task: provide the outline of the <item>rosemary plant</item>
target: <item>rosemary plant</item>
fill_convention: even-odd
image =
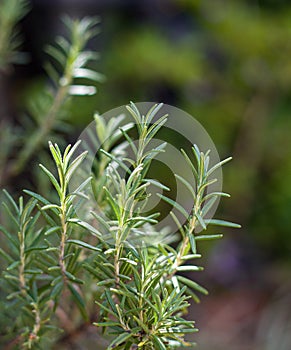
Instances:
[[[0,3],[0,73],[6,71],[11,63],[16,63],[21,62],[21,56],[17,51],[21,42],[21,38],[17,26],[18,22],[24,17],[28,10],[29,4],[27,0],[2,0]]]
[[[1,169],[0,178],[2,185],[10,182],[24,170],[28,162],[35,154],[36,150],[41,150],[44,143],[49,139],[54,139],[61,143],[62,139],[58,135],[71,130],[67,121],[69,103],[74,95],[94,95],[96,91],[96,83],[104,80],[102,75],[89,67],[90,63],[98,60],[98,54],[86,48],[88,41],[95,37],[99,30],[97,18],[86,17],[82,19],[72,19],[65,17],[64,22],[69,33],[68,38],[58,36],[53,45],[48,45],[46,49],[49,59],[44,66],[50,81],[39,94],[29,101],[27,108],[27,114],[22,123],[21,128],[17,129],[8,124],[8,121],[3,122],[2,128],[6,134],[11,130],[8,139],[17,133],[17,145],[18,152],[11,146],[11,142],[7,142],[7,137],[1,137],[0,146],[6,150],[0,160]],[[0,32],[0,69],[13,62],[15,35],[13,29],[15,25],[26,13],[28,2],[21,0],[3,0],[0,5],[1,13],[0,24],[3,28]]]
[[[194,260],[200,258],[197,241],[222,237],[221,234],[207,234],[208,225],[239,227],[235,224],[220,220],[209,219],[207,215],[220,196],[229,196],[222,192],[211,192],[211,186],[215,179],[215,171],[231,158],[210,167],[209,152],[203,153],[195,144],[190,153],[186,150],[181,151],[193,174],[195,180],[192,184],[180,175],[175,176],[192,195],[194,204],[190,214],[184,207],[165,195],[169,189],[158,181],[149,179],[148,173],[153,159],[167,147],[165,142],[152,147],[152,142],[166,123],[167,116],[156,117],[162,105],[154,105],[144,116],[132,102],[128,108],[133,123],[125,124],[123,116],[117,116],[106,123],[102,116],[95,115],[96,135],[91,135],[91,143],[96,136],[103,145],[94,162],[93,171],[76,184],[83,160],[92,155],[80,151],[80,142],[66,147],[62,153],[59,145],[49,142],[49,150],[56,169],[50,169],[45,162],[39,169],[48,179],[52,193],[25,190],[25,196],[16,200],[5,190],[0,226],[1,238],[0,258],[3,269],[0,279],[0,330],[0,346],[10,349],[42,349],[62,346],[63,340],[93,324],[101,330],[107,343],[107,349],[131,350],[136,349],[170,349],[193,345],[186,336],[197,331],[194,322],[184,319],[191,299],[199,301],[199,293],[207,294],[206,289],[184,274],[203,269]],[[1,128],[0,181],[6,184],[21,173],[28,162],[48,139],[58,140],[60,145],[59,131],[69,126],[65,124],[70,97],[74,95],[90,95],[95,93],[94,83],[104,80],[102,75],[89,68],[89,62],[98,59],[96,53],[86,49],[87,42],[97,34],[98,19],[92,18],[75,20],[64,18],[69,34],[68,38],[58,37],[54,45],[48,46],[46,50],[50,57],[45,67],[50,83],[27,107],[28,117],[23,125],[17,130],[5,121]],[[27,12],[29,2],[24,0],[3,0],[0,4],[0,74],[8,71],[9,64],[17,62],[19,42],[17,23]],[[156,229],[160,213],[147,213],[145,208],[149,196],[147,190],[151,184],[162,190],[161,199],[173,207],[171,214],[180,236],[178,244],[175,249],[162,229]],[[101,210],[97,211],[87,195],[89,189],[93,194],[93,200]],[[16,139],[24,141],[17,144],[18,152],[12,151]],[[158,237],[159,244],[148,245]],[[87,213],[80,218],[80,207]]]
[[[190,215],[183,206],[162,194],[160,198],[173,206],[172,217],[176,224],[180,242],[176,248],[162,240],[154,246],[148,244],[147,236],[162,235],[161,231],[156,232],[155,226],[158,221],[158,213],[145,213],[144,207],[148,197],[147,188],[153,183],[166,193],[167,187],[157,181],[148,179],[148,173],[153,159],[166,148],[165,142],[151,149],[151,142],[162,128],[167,119],[167,115],[153,120],[162,105],[155,105],[143,116],[132,102],[128,107],[137,133],[137,143],[133,138],[130,124],[122,125],[122,117],[113,118],[107,125],[101,116],[95,116],[97,136],[104,142],[92,174],[79,184],[71,183],[87,154],[79,151],[79,143],[68,147],[62,152],[57,144],[48,144],[55,166],[55,170],[40,166],[50,181],[52,190],[56,193],[55,202],[33,191],[26,190],[26,205],[22,196],[17,203],[7,192],[4,207],[7,224],[0,227],[5,244],[0,250],[4,267],[1,277],[1,295],[5,297],[0,304],[1,312],[16,321],[1,326],[1,345],[27,349],[48,348],[53,345],[60,346],[63,336],[54,332],[54,337],[47,337],[49,331],[61,330],[68,335],[83,324],[88,325],[93,324],[101,330],[108,342],[107,349],[131,350],[136,349],[161,350],[192,346],[187,336],[197,331],[194,322],[184,319],[191,299],[199,300],[199,294],[207,294],[207,290],[184,273],[203,269],[194,262],[200,257],[196,242],[221,237],[221,234],[207,234],[208,225],[235,227],[239,225],[217,219],[207,219],[207,213],[219,197],[228,195],[222,192],[211,192],[207,191],[215,179],[214,172],[231,158],[229,158],[209,168],[209,152],[204,153],[194,144],[191,156],[187,149],[182,152],[194,175],[195,183],[190,183],[178,174],[177,179],[183,183],[193,196],[194,204]],[[92,211],[84,219],[77,216],[79,206],[87,207],[87,189],[92,189],[94,199],[103,212]],[[174,213],[174,208],[186,218],[182,224]],[[125,145],[132,150],[129,154]]]
[[[22,170],[24,166],[34,153],[48,136],[54,134],[59,124],[60,127],[66,116],[66,102],[71,95],[93,95],[96,91],[95,86],[81,85],[77,84],[77,80],[81,78],[93,81],[94,82],[102,80],[102,75],[86,67],[89,61],[94,60],[99,57],[94,52],[85,50],[86,43],[99,32],[96,28],[98,20],[91,18],[85,18],[81,20],[73,20],[66,17],[64,21],[70,33],[70,39],[68,40],[63,37],[57,37],[55,45],[48,45],[46,51],[57,64],[46,63],[45,68],[53,84],[53,86],[46,90],[44,94],[40,95],[38,100],[30,104],[29,111],[36,123],[33,134],[29,136],[28,140],[11,168],[12,175],[19,174]]]

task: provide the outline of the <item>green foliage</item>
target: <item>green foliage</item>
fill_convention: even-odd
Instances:
[[[21,62],[21,56],[17,51],[21,42],[18,30],[16,26],[19,21],[24,17],[28,10],[28,0],[1,0],[0,5],[0,72],[8,69],[11,63],[17,63]]]
[[[43,266],[36,262],[36,257],[46,249],[46,245],[42,237],[44,232],[42,228],[37,228],[36,224],[39,218],[40,214],[34,212],[37,202],[35,199],[30,199],[26,205],[24,205],[23,197],[20,197],[18,205],[7,192],[5,192],[8,202],[3,204],[7,215],[10,218],[11,228],[6,228],[1,225],[1,231],[5,238],[6,250],[1,249],[0,252],[6,262],[6,269],[1,279],[1,289],[5,290],[7,302],[6,308],[13,309],[13,312],[8,314],[6,321],[16,315],[16,321],[13,327],[8,323],[9,335],[19,336],[21,334],[24,346],[31,348],[33,344],[39,340],[40,328],[45,327],[47,317],[48,317],[49,306],[47,302],[48,297],[47,284],[47,278],[44,273]],[[8,330],[3,328],[3,334],[6,338]],[[37,284],[41,281],[41,285]]]
[[[1,226],[1,231],[4,235],[8,247],[7,252],[1,249],[0,251],[7,264],[5,273],[3,274],[4,284],[8,286],[9,293],[6,298],[17,306],[19,322],[17,331],[21,338],[24,347],[30,349],[53,326],[48,324],[52,314],[57,308],[60,296],[64,288],[68,289],[83,317],[87,320],[87,315],[78,285],[84,282],[76,276],[80,265],[78,258],[81,252],[79,248],[72,244],[77,242],[69,239],[72,233],[70,220],[73,218],[74,212],[72,204],[74,198],[78,195],[85,183],[73,193],[69,193],[67,189],[70,179],[86,154],[81,154],[72,163],[70,160],[77,146],[68,146],[62,156],[57,145],[50,144],[50,149],[58,171],[58,179],[47,169],[41,165],[42,169],[49,178],[59,197],[59,203],[55,204],[50,202],[40,195],[30,191],[24,191],[32,197],[24,207],[22,196],[18,206],[9,194],[5,192],[8,203],[3,204],[13,226],[9,230]],[[84,243],[85,247],[90,246]],[[41,220],[42,216],[45,221]]]
[[[99,21],[95,18],[71,19],[65,16],[64,21],[69,34],[69,38],[61,37],[57,37],[54,45],[48,45],[46,51],[50,58],[45,64],[45,68],[50,79],[50,84],[45,87],[39,94],[29,101],[27,108],[29,116],[25,118],[21,129],[17,131],[18,140],[21,140],[19,151],[14,154],[13,144],[7,142],[6,137],[1,139],[1,146],[6,150],[1,158],[1,169],[7,168],[1,175],[2,184],[8,183],[22,172],[33,155],[47,142],[49,138],[56,140],[61,143],[60,135],[71,130],[66,120],[69,109],[72,96],[79,96],[94,95],[96,91],[94,84],[103,80],[103,76],[90,68],[90,63],[96,61],[98,57],[97,53],[86,49],[86,46],[89,40],[95,37],[98,32],[97,25]],[[11,128],[12,130],[8,137],[8,141],[15,131],[5,122],[4,126],[8,133]],[[15,21],[21,17],[18,15],[14,14]],[[15,5],[15,11],[19,8]],[[18,0],[18,3],[24,3]]]
[[[291,47],[289,43],[291,28],[290,16],[291,10],[290,1],[280,1],[268,0],[254,1],[238,0],[234,1],[188,0],[177,0],[156,9],[150,21],[147,17],[135,22],[130,21],[131,12],[116,12],[109,49],[104,55],[104,71],[110,78],[98,98],[98,108],[108,111],[114,99],[116,105],[126,103],[129,95],[135,101],[154,100],[163,100],[168,103],[175,103],[199,120],[209,133],[223,154],[234,154],[234,166],[227,168],[224,174],[228,189],[232,194],[232,204],[221,209],[227,211],[230,218],[235,217],[246,229],[244,234],[250,245],[255,245],[255,251],[260,250],[262,256],[289,263],[291,240],[290,232],[291,219],[289,214],[291,162],[291,140],[289,136],[291,107],[290,96]],[[240,245],[241,253],[245,252],[243,245]],[[122,24],[130,22],[130,27]],[[155,18],[163,18],[162,22]],[[126,90],[119,87],[126,86]]]
[[[59,126],[64,128],[63,122],[66,116],[66,107],[68,98],[73,95],[91,95],[95,93],[95,88],[90,85],[81,85],[76,83],[79,78],[94,81],[101,81],[101,75],[92,70],[87,67],[89,61],[97,59],[96,53],[85,49],[87,42],[96,35],[96,24],[99,22],[93,18],[85,18],[81,20],[72,20],[66,17],[64,21],[70,33],[70,39],[68,40],[63,37],[57,37],[55,46],[48,46],[46,51],[55,62],[47,62],[46,69],[53,84],[54,88],[49,88],[35,100],[30,102],[29,111],[36,124],[35,132],[30,135],[28,140],[24,147],[21,151],[17,160],[11,170],[12,174],[18,174],[35,151],[44,141],[48,135],[53,138]]]
[[[2,271],[0,278],[0,346],[9,349],[38,349],[61,348],[64,339],[93,324],[103,333],[108,349],[132,350],[137,349],[170,349],[193,346],[187,335],[197,332],[194,321],[185,319],[190,300],[199,301],[199,294],[207,294],[207,290],[191,278],[191,272],[203,270],[195,261],[200,256],[197,242],[222,237],[220,233],[207,233],[208,225],[235,227],[240,226],[223,220],[211,219],[207,215],[220,197],[228,197],[226,193],[210,191],[215,180],[215,173],[229,158],[210,168],[209,152],[203,153],[195,144],[191,152],[181,150],[196,180],[192,184],[177,173],[176,177],[192,195],[194,204],[190,213],[180,204],[165,195],[170,189],[158,181],[149,179],[150,165],[157,155],[165,150],[167,143],[152,146],[152,142],[168,120],[167,114],[154,121],[162,105],[155,105],[143,116],[133,103],[127,107],[133,122],[125,125],[123,116],[117,116],[106,123],[102,116],[95,115],[96,133],[90,135],[90,143],[97,145],[97,137],[103,146],[93,164],[93,173],[76,183],[85,158],[92,155],[79,152],[79,143],[63,147],[63,133],[71,129],[66,122],[70,108],[71,97],[77,95],[92,95],[96,92],[95,84],[103,80],[103,76],[89,67],[98,57],[96,53],[85,49],[88,43],[97,33],[98,20],[94,18],[73,19],[65,18],[64,22],[68,30],[68,38],[57,37],[54,44],[47,46],[46,51],[50,57],[45,67],[50,82],[27,106],[27,116],[19,128],[12,127],[5,121],[1,127],[0,179],[2,184],[9,184],[24,171],[37,151],[41,150],[37,155],[42,164],[38,170],[32,170],[36,184],[36,190],[25,190],[25,195],[17,201],[5,190],[0,229],[1,241],[0,255]],[[27,10],[27,1],[4,1],[0,2],[0,67],[3,72],[20,55],[15,55],[18,44],[15,27]],[[174,61],[169,60],[171,49],[165,41],[162,47],[153,36],[145,34],[150,50],[137,40],[128,49],[137,52],[152,67],[157,79],[167,80],[170,67]],[[172,207],[171,215],[177,226],[179,240],[177,246],[173,247],[167,228],[156,229],[159,213],[147,213],[146,207],[149,196],[146,191],[151,184],[162,190],[161,199]],[[179,69],[174,76],[175,85],[181,86],[183,79],[193,80],[200,69],[189,75],[195,65],[202,65],[203,61],[198,54],[194,63],[190,53],[180,55]],[[92,204],[86,194],[92,189],[94,200],[101,211],[90,210]],[[41,148],[49,139],[51,160]],[[87,213],[83,218],[79,217],[80,208]],[[46,187],[38,192],[39,180]],[[153,58],[152,51],[160,54]],[[162,70],[159,60],[163,62]]]
[[[180,242],[175,249],[164,240],[153,246],[148,244],[157,237],[163,237],[163,232],[156,232],[154,226],[158,221],[158,213],[148,214],[143,210],[148,197],[146,189],[152,182],[147,176],[152,161],[166,146],[165,142],[151,148],[151,142],[168,118],[166,114],[154,122],[154,118],[162,105],[155,105],[143,116],[132,102],[128,107],[138,134],[138,143],[134,142],[130,132],[132,124],[122,125],[122,117],[112,118],[107,125],[102,117],[96,116],[96,136],[105,142],[94,174],[72,189],[70,184],[87,154],[77,152],[79,144],[69,145],[62,153],[57,144],[48,143],[55,166],[55,170],[39,165],[49,180],[56,199],[53,201],[35,192],[24,190],[30,198],[25,205],[22,196],[17,204],[7,192],[4,207],[9,218],[7,227],[0,226],[6,247],[0,250],[5,267],[1,276],[2,295],[8,302],[2,301],[3,313],[7,313],[7,305],[13,305],[13,313],[9,316],[17,318],[13,328],[9,325],[3,328],[2,345],[13,344],[16,340],[26,349],[49,347],[53,337],[48,337],[48,332],[54,329],[67,330],[61,315],[65,314],[75,327],[81,322],[95,321],[95,325],[112,338],[106,349],[168,349],[194,345],[187,340],[187,335],[197,331],[193,321],[185,320],[183,316],[189,307],[189,299],[199,300],[199,294],[207,294],[206,289],[191,279],[186,273],[203,270],[193,261],[200,257],[196,242],[222,236],[205,233],[209,225],[240,227],[235,224],[219,220],[207,219],[207,213],[218,197],[229,196],[224,193],[208,192],[209,187],[215,180],[215,170],[230,159],[225,160],[209,168],[209,152],[203,153],[194,145],[192,152],[193,157],[182,151],[194,174],[195,184],[188,183],[182,176],[176,176],[193,194],[194,204],[191,215],[179,204],[161,194],[161,198],[173,206],[172,215],[180,233]],[[93,211],[91,218],[82,219],[77,216],[77,206],[86,206],[87,198],[84,194],[91,185],[98,195],[95,199],[104,210],[101,214]],[[131,156],[123,146],[123,153],[116,150],[124,143],[133,151]],[[184,214],[186,222],[181,225],[175,210]],[[55,346],[62,337],[54,333]],[[166,187],[155,180],[155,185],[166,191]],[[126,171],[127,177],[120,176],[121,169]],[[204,231],[196,233],[199,227]],[[100,315],[96,320],[97,309]]]

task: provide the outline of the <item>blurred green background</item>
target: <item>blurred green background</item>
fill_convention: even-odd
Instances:
[[[193,115],[210,134],[222,158],[232,155],[235,159],[224,168],[224,190],[233,196],[221,204],[218,216],[241,223],[243,227],[240,231],[228,231],[224,240],[200,247],[205,253],[205,273],[194,276],[211,290],[210,296],[202,299],[201,305],[193,307],[193,315],[202,331],[197,337],[199,349],[250,350],[271,349],[291,350],[291,342],[288,330],[291,325],[290,273],[291,251],[291,18],[291,2],[286,0],[168,0],[61,0],[33,0],[30,12],[21,23],[24,39],[24,49],[29,53],[30,61],[25,65],[16,67],[10,76],[5,90],[8,95],[6,113],[17,125],[23,113],[26,101],[36,95],[46,80],[42,67],[44,57],[43,46],[64,30],[59,17],[65,13],[73,16],[98,15],[101,19],[101,33],[90,45],[101,53],[97,70],[107,77],[106,83],[97,86],[98,92],[96,96],[77,98],[71,108],[70,120],[76,134],[91,121],[94,111],[103,112],[132,101],[156,101],[173,105]]]

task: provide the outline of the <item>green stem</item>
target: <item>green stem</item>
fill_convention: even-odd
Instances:
[[[66,99],[69,83],[65,86],[61,86],[58,91],[55,97],[54,102],[51,108],[45,117],[41,125],[40,126],[29,139],[22,150],[19,154],[17,159],[11,168],[10,175],[15,176],[19,174],[30,159],[34,153],[44,141],[54,126],[57,118],[58,112],[61,107]],[[70,83],[71,79],[68,80]]]
[[[176,274],[178,266],[182,265],[184,256],[187,255],[190,249],[189,242],[189,235],[195,234],[195,230],[197,223],[197,219],[195,215],[198,211],[201,206],[201,195],[197,195],[195,202],[195,204],[193,210],[193,215],[189,223],[189,230],[188,234],[184,237],[181,245],[174,265],[174,269],[169,278],[171,278]],[[197,194],[199,191],[200,186],[198,186]]]
[[[25,248],[24,233],[22,228],[18,234],[20,243],[20,257],[19,276],[20,285],[20,289],[24,294],[26,291],[26,285],[25,276],[24,274],[26,261],[25,260]]]
[[[122,232],[123,232],[124,220],[124,212],[122,218],[122,219],[120,222],[120,228],[117,233],[117,236],[115,244],[115,249],[114,264],[115,274],[116,288],[119,288],[120,284],[120,276],[119,278],[120,272],[120,259],[122,252],[123,246],[121,242]]]
[[[29,335],[28,344],[27,342],[28,348],[28,349],[32,349],[34,343],[38,341],[39,338],[38,334],[40,330],[41,326],[41,320],[40,311],[36,302],[33,305],[33,312],[35,315],[35,321],[34,326],[30,334]]]
[[[65,204],[62,204],[61,223],[62,230],[61,235],[61,239],[59,249],[59,264],[64,281],[65,283],[67,280],[66,271],[66,267],[64,259],[65,257],[65,247],[67,235],[67,231],[66,212],[66,208]]]
[[[116,288],[118,288],[120,284],[120,280],[119,276],[120,272],[120,261],[119,263],[120,255],[120,246],[116,246],[116,253],[114,259],[115,274],[115,278]]]

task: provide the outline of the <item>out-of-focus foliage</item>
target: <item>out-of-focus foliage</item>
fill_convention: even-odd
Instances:
[[[21,42],[21,37],[18,30],[17,25],[18,23],[27,12],[28,10],[28,0],[1,0],[0,5],[0,70],[2,71],[6,70],[11,63],[17,63],[21,62],[21,55],[17,51]]]
[[[2,156],[0,159],[0,180],[1,185],[12,183],[14,179],[27,169],[27,164],[37,152],[40,158],[43,154],[42,147],[44,143],[48,138],[61,141],[64,134],[72,131],[69,125],[66,121],[68,115],[69,105],[72,96],[78,96],[95,95],[96,89],[90,82],[95,84],[103,79],[102,75],[91,69],[89,65],[91,61],[95,61],[98,57],[97,53],[86,48],[89,40],[96,36],[99,31],[97,28],[98,19],[89,17],[86,17],[80,20],[64,17],[64,21],[69,33],[69,38],[58,36],[54,45],[47,45],[46,51],[50,58],[45,64],[45,68],[50,82],[39,91],[34,96],[30,96],[27,106],[28,116],[22,117],[21,128],[15,128],[7,121],[3,121],[3,127],[4,133],[0,140],[0,145],[3,150]],[[11,35],[10,40],[13,41],[13,33],[7,33]],[[15,12],[23,10],[15,7]],[[15,18],[19,19],[20,15],[15,14]],[[17,139],[12,135],[17,132]],[[15,140],[15,145],[10,141]]]
[[[98,97],[99,106],[106,110],[112,103],[116,105],[125,103],[128,94],[136,100],[159,100],[178,105],[195,116],[203,125],[215,141],[222,154],[228,152],[235,155],[235,167],[226,170],[225,181],[233,194],[232,211],[239,215],[248,238],[263,249],[266,257],[289,257],[291,246],[289,206],[291,202],[290,192],[291,158],[290,118],[291,106],[290,98],[291,74],[291,46],[290,42],[291,30],[291,5],[284,1],[279,3],[260,1],[253,2],[239,1],[200,1],[185,0],[174,1],[167,5],[163,1],[157,9],[163,18],[162,24],[158,21],[147,20],[136,22],[127,27],[116,24],[117,30],[103,57],[104,71],[109,80]]]

